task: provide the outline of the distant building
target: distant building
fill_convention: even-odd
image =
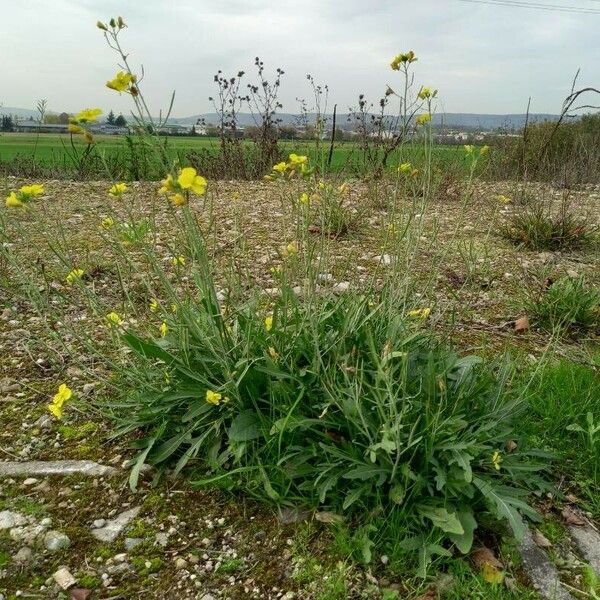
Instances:
[[[129,132],[129,128],[113,125],[106,123],[102,123],[90,127],[91,132],[104,135],[127,135]]]
[[[63,123],[54,124],[40,123],[32,119],[28,119],[16,123],[14,128],[16,132],[27,133],[68,133],[68,125]]]

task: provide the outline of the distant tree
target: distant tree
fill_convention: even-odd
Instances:
[[[197,134],[195,126],[193,125],[190,131],[190,135],[192,136],[196,136]]]
[[[115,122],[116,118],[114,113],[112,109],[111,109],[107,116],[107,120],[106,118],[107,123],[111,125],[115,125]]]
[[[214,125],[207,125],[206,132],[207,136],[212,137],[219,137],[220,135],[220,131],[218,127]]]
[[[297,131],[295,127],[291,125],[280,125],[279,128],[279,135],[280,139],[296,139],[297,135]]]
[[[61,112],[59,116],[59,123],[64,124],[68,124],[70,116],[68,113],[64,112]]]
[[[0,123],[0,130],[4,132],[12,132],[14,127],[14,125],[13,120],[11,115],[2,115]]]
[[[116,126],[123,127],[127,126],[127,121],[123,115],[119,114],[114,120],[113,124]]]
[[[261,129],[257,126],[249,125],[244,128],[244,137],[251,140],[258,141],[260,137]]]

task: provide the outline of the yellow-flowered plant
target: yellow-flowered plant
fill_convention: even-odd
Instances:
[[[17,191],[11,191],[5,200],[6,206],[12,208],[23,208],[31,200],[45,194],[44,186],[40,184],[24,185]]]
[[[71,270],[67,275],[65,279],[68,284],[71,285],[75,283],[75,281],[79,280],[83,277],[84,273],[85,272],[81,269],[78,268]]]
[[[125,92],[135,96],[139,93],[136,86],[137,76],[129,72],[119,71],[112,80],[106,81],[106,87],[120,93]]]
[[[297,241],[293,241],[288,244],[283,249],[281,253],[284,258],[288,258],[297,255],[299,249]]]
[[[175,179],[170,173],[161,183],[159,190],[159,194],[166,194],[175,206],[181,206],[187,204],[191,193],[202,196],[206,193],[207,181],[204,177],[198,175],[196,169],[189,167],[185,167],[179,171]]]
[[[223,397],[221,393],[212,391],[213,390],[207,390],[206,393],[206,402],[207,402],[216,406],[220,404],[223,399]]]
[[[111,312],[106,315],[106,319],[108,320],[111,325],[121,326],[124,322],[123,320],[118,313],[114,312]]]
[[[159,331],[160,333],[163,338],[167,335],[169,330],[168,325],[164,322],[162,322],[159,328]]]
[[[151,312],[157,312],[159,308],[159,305],[157,300],[156,299],[152,299],[150,302],[149,307]]]
[[[400,70],[401,66],[405,67],[414,62],[418,60],[414,53],[411,49],[408,53],[400,53],[394,57],[390,64],[391,68],[396,71]]]
[[[302,193],[299,200],[301,204],[308,205],[310,202],[310,197],[308,193],[304,192],[305,193]]]
[[[87,124],[95,122],[102,113],[102,110],[98,108],[89,108],[81,111],[73,117],[69,118],[68,131],[72,134],[78,135],[80,134],[84,136],[87,142],[91,144],[93,141],[93,137],[90,131],[86,127]]]
[[[48,410],[59,420],[62,418],[63,411],[62,411],[64,403],[69,400],[72,396],[72,392],[67,385],[63,383],[59,387],[58,392],[55,394],[51,403],[47,405]]]
[[[432,88],[428,87],[422,86],[418,94],[418,98],[422,100],[432,99],[436,97],[438,92],[437,90],[433,90]]]
[[[270,332],[272,330],[273,326],[273,317],[272,315],[268,315],[265,319],[264,322],[265,328],[267,332]]]
[[[108,194],[114,198],[120,198],[128,189],[128,185],[127,187],[126,183],[120,182],[122,183],[117,183],[112,186],[109,190]]]
[[[173,266],[185,266],[186,262],[186,261],[185,257],[180,255],[181,256],[173,257],[171,260]]]
[[[288,157],[288,162],[279,162],[272,167],[272,173],[264,177],[265,180],[270,181],[274,181],[282,177],[291,178],[299,174],[304,177],[309,177],[314,172],[313,168],[309,166],[309,160],[307,156],[291,153]]]
[[[464,145],[464,148],[466,155],[473,155],[475,148],[473,145]]]
[[[105,217],[101,222],[101,228],[107,230],[111,229],[115,224],[114,220],[110,217]]]
[[[409,311],[407,314],[409,317],[425,319],[429,316],[431,312],[431,308],[427,307],[426,308],[416,309]]]
[[[432,117],[431,113],[423,113],[425,114],[418,115],[415,120],[417,125],[424,125],[430,122],[432,118]]]
[[[491,461],[494,468],[498,471],[501,469],[501,464],[503,460],[500,452],[499,451],[495,451],[492,456]]]

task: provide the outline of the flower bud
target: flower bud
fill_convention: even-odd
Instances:
[[[119,15],[117,22],[119,29],[126,27],[126,25],[122,17],[120,16]]]
[[[111,28],[115,28],[116,26],[116,22],[114,18],[111,18],[109,24]]]
[[[97,21],[96,26],[100,29],[106,31],[108,30],[107,26],[102,22],[101,21]]]

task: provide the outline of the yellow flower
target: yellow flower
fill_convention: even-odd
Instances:
[[[72,396],[72,392],[66,384],[60,384],[58,392],[54,396],[51,404],[46,405],[48,409],[59,421],[62,417],[62,407],[65,401],[68,401]]]
[[[236,191],[232,193],[232,199],[235,200],[239,200],[241,197],[240,193]]]
[[[433,116],[429,113],[425,113],[416,117],[416,124],[419,125],[423,125],[431,121],[432,117]]]
[[[107,87],[121,93],[129,90],[130,86],[136,81],[136,77],[132,74],[121,71],[119,71],[112,80],[106,82]]]
[[[416,309],[412,310],[407,313],[408,317],[413,317],[425,319],[429,316],[431,312],[431,308],[427,307],[428,308]]]
[[[292,241],[283,249],[282,254],[283,257],[287,258],[298,254],[298,244],[296,241]]]
[[[319,181],[317,188],[322,190],[325,189],[326,185],[323,181]]]
[[[279,356],[279,355],[275,349],[274,347],[269,347],[268,350],[270,356],[274,361],[278,360]]]
[[[406,174],[412,172],[412,164],[409,162],[404,162],[406,163],[402,163],[398,168],[398,172]]]
[[[110,188],[109,193],[112,197],[120,197],[126,192],[128,188],[126,184],[124,183],[116,183]]]
[[[434,98],[437,94],[437,90],[432,90],[431,88],[422,86],[420,91],[418,95],[419,98],[423,100],[430,98]]]
[[[74,123],[69,123],[68,126],[68,131],[73,134],[83,134],[85,131],[82,127]]]
[[[166,337],[167,333],[168,333],[169,329],[166,323],[164,322],[160,325],[159,329],[161,336],[162,337]]]
[[[495,451],[492,456],[491,461],[495,469],[499,471],[501,468],[501,464],[503,460],[501,455],[499,451]]]
[[[310,203],[310,199],[309,195],[305,192],[300,196],[299,202],[300,200],[300,203],[307,205]]]
[[[392,70],[399,70],[401,64],[409,64],[416,61],[417,58],[412,50],[407,53],[402,53],[395,56],[390,64]]]
[[[99,108],[92,109],[85,109],[79,112],[74,118],[77,122],[81,123],[92,122],[96,121],[98,116],[102,114],[102,110]]]
[[[222,399],[222,394],[215,392],[211,390],[207,390],[206,393],[206,402],[207,402],[214,405],[219,405]]]
[[[274,181],[274,177],[270,175],[265,175],[263,178],[263,180],[270,182]]]
[[[171,304],[171,312],[173,313],[177,313],[178,310],[178,306],[175,304]]]
[[[9,207],[23,207],[24,203],[20,200],[15,192],[11,192],[6,198],[6,206]]]
[[[474,151],[474,146],[472,145],[464,145],[464,149],[466,154],[468,155],[472,155]]]
[[[107,217],[103,219],[101,223],[101,227],[106,230],[111,229],[114,225],[114,221],[111,217]]]
[[[151,311],[154,312],[155,312],[158,310],[159,306],[158,302],[156,299],[152,299],[149,306]]]
[[[396,224],[394,223],[389,223],[387,228],[389,233],[393,235],[394,234],[396,233],[397,229]]]
[[[298,155],[294,153],[293,153],[289,155],[289,163],[292,165],[301,165],[307,163],[308,159],[308,157],[304,155]]]
[[[53,399],[53,403],[62,406],[64,402],[69,400],[72,396],[72,392],[68,386],[64,383],[60,385],[57,394],[54,395]]]
[[[176,193],[170,196],[170,200],[174,206],[182,206],[188,203],[187,197],[180,193]]]
[[[500,202],[504,204],[507,204],[512,203],[512,199],[511,198],[501,194],[500,194],[496,196],[496,199]]]
[[[185,257],[181,255],[177,257],[173,257],[171,263],[172,261],[173,266],[185,266],[186,262],[186,261]]]
[[[74,269],[70,271],[66,277],[66,282],[69,284],[73,284],[76,280],[81,279],[85,272],[81,269]]]
[[[185,189],[189,189],[194,193],[198,195],[204,195],[206,191],[207,182],[205,178],[198,175],[195,169],[191,167],[186,167],[180,171],[177,181],[181,188]]]
[[[485,145],[480,148],[480,155],[483,156],[487,155],[489,152],[489,146],[487,145]]]
[[[123,325],[123,321],[119,315],[115,312],[111,312],[106,315],[107,320],[112,324],[119,326]]]
[[[280,162],[273,166],[273,170],[279,173],[283,173],[286,169],[287,168],[287,164],[284,162]]]
[[[44,186],[40,184],[33,184],[26,186],[22,186],[19,191],[24,195],[28,197],[36,197],[44,194]]]
[[[264,321],[266,331],[268,332],[271,331],[271,330],[273,326],[273,317],[274,316],[270,315],[266,317]]]
[[[177,189],[173,178],[171,174],[168,174],[166,178],[161,181],[161,187],[158,192],[159,194],[163,194],[175,191]]]

